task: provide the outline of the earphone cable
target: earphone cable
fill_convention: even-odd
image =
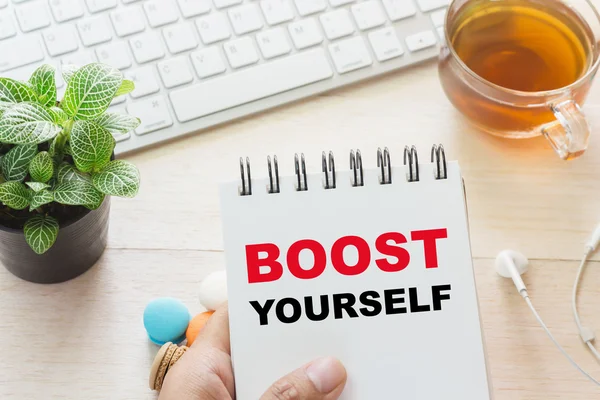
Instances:
[[[572,309],[575,321],[581,337],[597,360],[600,362],[600,353],[597,351],[592,343],[594,341],[595,337],[594,333],[588,328],[582,326],[577,306],[577,300],[578,290],[581,278],[589,257],[593,249],[591,246],[586,246],[586,250],[578,269],[572,292]]]
[[[525,295],[524,298],[527,304],[531,310],[537,320],[552,341],[561,352],[570,362],[574,367],[590,380],[596,384],[596,385],[600,386],[600,382],[594,378],[579,366],[556,340],[536,310],[531,301],[528,295]]]

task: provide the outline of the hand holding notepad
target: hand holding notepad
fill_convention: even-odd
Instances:
[[[363,169],[360,153],[351,155],[350,171],[336,170],[333,156],[323,156],[323,174],[306,175],[303,159],[296,158],[296,176],[279,178],[277,162],[269,163],[269,179],[252,180],[249,165],[241,165],[242,181],[222,185],[222,205],[228,278],[231,345],[237,400],[255,400],[284,373],[322,356],[333,356],[340,359],[348,371],[348,381],[341,400],[370,399],[490,399],[490,393],[470,249],[464,188],[458,162],[446,162],[443,150],[435,148],[432,154],[433,164],[419,164],[415,148],[405,151],[404,165],[393,168],[389,152],[378,152],[378,169]]]

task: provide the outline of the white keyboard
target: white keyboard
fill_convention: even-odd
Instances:
[[[130,95],[117,98],[110,108],[137,116],[143,121],[135,131],[118,137],[116,153],[127,152],[190,133],[247,115],[437,57],[442,36],[445,13],[449,0],[0,0],[0,75],[26,81],[34,68],[43,63],[53,63],[59,70],[62,64],[84,65],[96,61],[116,66],[137,85]],[[58,76],[59,96],[65,91],[64,81]]]

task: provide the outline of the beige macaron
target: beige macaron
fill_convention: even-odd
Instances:
[[[170,342],[163,345],[159,350],[155,358],[150,371],[149,380],[149,386],[151,390],[160,391],[166,375],[169,369],[173,367],[173,366],[187,350],[188,346],[178,346]]]

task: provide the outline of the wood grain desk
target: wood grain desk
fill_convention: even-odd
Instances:
[[[492,266],[497,252],[507,247],[523,251],[533,262],[526,278],[533,301],[561,344],[591,373],[600,379],[600,368],[579,340],[570,307],[570,291],[586,239],[600,220],[600,85],[595,85],[585,109],[596,130],[588,152],[580,159],[568,163],[558,159],[543,138],[521,141],[502,140],[477,132],[450,106],[439,85],[435,63],[429,63],[381,79],[307,100],[126,157],[139,166],[143,180],[139,196],[132,200],[113,199],[109,245],[101,261],[85,275],[65,284],[43,286],[22,282],[0,267],[0,399],[136,400],[157,398],[147,387],[148,370],[157,348],[147,340],[142,322],[143,309],[149,300],[160,295],[181,298],[193,313],[202,311],[196,297],[199,281],[210,272],[224,268],[217,184],[223,180],[235,179],[239,173],[238,156],[250,156],[255,176],[266,176],[266,155],[278,154],[282,174],[292,174],[294,152],[305,152],[310,172],[319,172],[321,150],[331,150],[343,161],[351,148],[361,148],[366,168],[376,165],[376,148],[389,146],[395,164],[400,163],[404,145],[416,145],[424,158],[433,143],[444,143],[448,157],[461,162],[467,187],[472,245],[489,361],[496,400],[541,399],[600,400],[600,390],[574,370],[552,344],[515,291],[511,282],[498,278]],[[600,334],[600,253],[589,266],[582,285],[580,303],[582,319]]]

